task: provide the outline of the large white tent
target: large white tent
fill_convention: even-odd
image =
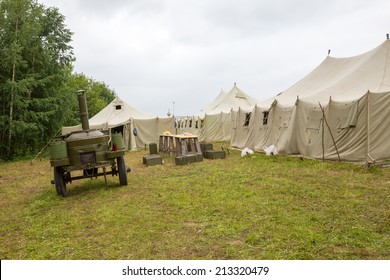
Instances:
[[[247,94],[237,87],[236,82],[232,89],[228,92],[221,91],[219,95],[203,110],[198,115],[190,117],[186,116],[178,121],[178,132],[191,132],[199,135],[199,139],[203,141],[230,141],[232,126],[232,116],[233,112],[236,112],[241,108],[249,110],[259,102]]]
[[[231,146],[238,148],[250,147],[260,151],[265,147],[275,145],[280,153],[289,154],[300,154],[315,158],[338,159],[352,161],[365,161],[369,162],[390,158],[390,83],[390,40],[386,40],[373,50],[357,56],[344,58],[326,57],[322,63],[304,78],[275,97],[259,104],[250,111],[239,110],[235,119],[236,123],[233,128]],[[246,120],[250,112],[250,121]]]
[[[164,118],[156,117],[143,112],[129,105],[118,97],[116,97],[112,102],[91,118],[89,119],[90,129],[97,129],[108,130],[110,133],[119,132],[123,134],[126,149],[132,150],[143,147],[151,143],[158,143],[160,134],[167,130],[170,131],[174,130],[174,117]],[[81,125],[68,127],[62,127],[62,134],[66,134],[74,131],[81,130]]]
[[[230,111],[236,111],[240,108],[249,109],[256,105],[259,101],[253,98],[247,94],[237,87],[236,82],[233,87],[230,91],[226,93],[221,90],[220,94],[216,98],[213,102],[198,114],[200,117],[204,117],[206,115],[215,115],[221,113],[221,112],[226,113],[230,113]]]

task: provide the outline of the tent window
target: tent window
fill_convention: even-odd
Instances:
[[[203,128],[204,124],[204,120],[201,120],[201,124],[200,127]]]
[[[243,99],[247,100],[246,96],[242,93],[236,93],[235,98]]]
[[[249,124],[251,116],[251,111],[250,113],[246,113],[244,125],[245,127],[249,126]]]
[[[115,106],[116,110],[121,110],[122,106],[121,105],[117,105]]]
[[[268,123],[269,111],[264,111],[263,114],[263,125],[267,125]]]
[[[195,128],[198,129],[198,121],[196,121],[195,124]]]
[[[189,122],[189,126],[191,129],[192,125],[192,118]]]

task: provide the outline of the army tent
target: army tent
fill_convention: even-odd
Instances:
[[[275,97],[256,106],[250,113],[253,120],[245,126],[243,120],[249,112],[239,111],[233,131],[231,145],[237,148],[250,147],[260,151],[265,147],[275,145],[280,153],[291,154],[300,154],[315,158],[338,159],[352,161],[365,161],[369,162],[390,158],[390,117],[390,52],[390,40],[386,40],[375,49],[357,56],[344,58],[326,57],[322,63],[304,78]]]
[[[181,132],[191,132],[199,135],[200,140],[205,141],[229,141],[231,136],[232,120],[233,112],[235,112],[241,108],[246,109],[253,108],[258,101],[248,95],[237,87],[235,83],[232,89],[228,92],[221,91],[219,95],[203,110],[199,114],[195,116],[182,118],[178,123],[178,130]]]
[[[132,150],[143,147],[151,143],[157,143],[159,139],[159,134],[167,130],[172,132],[174,129],[174,118],[161,118],[150,115],[139,110],[127,104],[117,96],[112,102],[91,118],[89,120],[91,129],[98,129],[107,130],[111,133],[121,133],[124,137],[126,149]],[[81,125],[70,127],[62,127],[62,134],[66,134],[74,131],[81,130]]]

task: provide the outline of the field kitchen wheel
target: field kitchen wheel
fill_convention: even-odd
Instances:
[[[65,197],[67,193],[66,186],[63,173],[63,168],[61,167],[55,167],[54,170],[54,178],[56,190],[58,195],[60,195],[63,197]]]
[[[125,164],[124,158],[122,155],[121,157],[117,157],[117,162],[119,175],[119,179],[120,185],[128,185],[127,172]]]

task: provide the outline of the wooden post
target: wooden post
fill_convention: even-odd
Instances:
[[[338,149],[337,150],[337,146],[334,138],[329,125],[326,119],[324,109],[321,105],[320,102],[318,102],[322,112],[323,113],[323,117],[325,122],[327,126],[333,142],[335,148],[337,153],[338,159],[340,162],[341,160]]]
[[[325,121],[324,123],[325,117],[324,113],[322,110],[323,115],[322,122],[322,160],[323,162],[325,158],[324,155],[325,151],[324,150],[324,129]]]

